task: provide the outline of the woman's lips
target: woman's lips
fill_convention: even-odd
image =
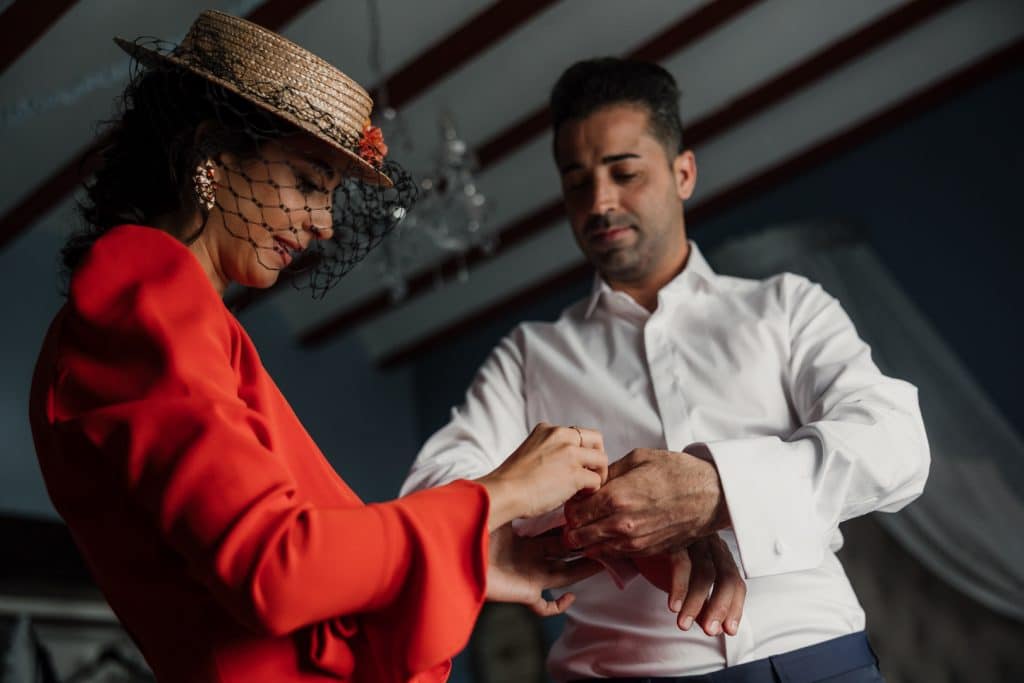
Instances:
[[[297,254],[300,250],[299,248],[284,240],[279,238],[274,238],[278,248],[274,250],[280,255],[283,262],[283,266],[287,266],[293,261],[293,254]]]

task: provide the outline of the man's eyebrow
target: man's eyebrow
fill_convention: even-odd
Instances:
[[[640,159],[640,155],[633,153],[620,153],[622,154],[609,155],[601,158],[601,164],[608,164],[627,159],[633,158]],[[559,168],[562,175],[583,168],[579,162],[571,162]]]

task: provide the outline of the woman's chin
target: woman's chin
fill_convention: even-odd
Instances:
[[[265,268],[261,268],[260,272],[248,272],[244,278],[240,278],[236,281],[243,286],[248,288],[259,289],[268,289],[276,284],[280,276],[280,271]]]

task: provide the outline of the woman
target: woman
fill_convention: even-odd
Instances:
[[[63,250],[70,277],[68,299],[49,330],[34,376],[30,411],[36,447],[48,490],[108,600],[161,681],[436,681],[446,678],[449,658],[464,646],[483,598],[524,601],[545,614],[564,611],[572,596],[550,603],[539,596],[543,587],[570,583],[597,570],[592,563],[546,563],[537,555],[517,553],[515,573],[508,564],[507,531],[488,569],[489,535],[515,518],[549,511],[579,491],[600,487],[608,468],[597,432],[540,425],[500,469],[476,482],[462,481],[386,504],[364,505],[330,467],[261,365],[256,349],[221,299],[229,283],[268,288],[293,261],[304,263],[314,294],[332,284],[402,216],[404,188],[392,182],[397,167],[383,163],[386,147],[368,123],[371,101],[358,85],[305,50],[251,23],[216,12],[204,12],[173,53],[119,41],[145,68],[135,74],[82,213],[90,226]]]

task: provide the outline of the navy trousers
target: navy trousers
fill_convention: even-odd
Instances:
[[[878,668],[877,659],[863,631],[796,650],[728,668],[708,674],[677,677],[621,678],[605,679],[582,679],[572,682],[599,681],[603,683],[879,683],[885,683]]]

